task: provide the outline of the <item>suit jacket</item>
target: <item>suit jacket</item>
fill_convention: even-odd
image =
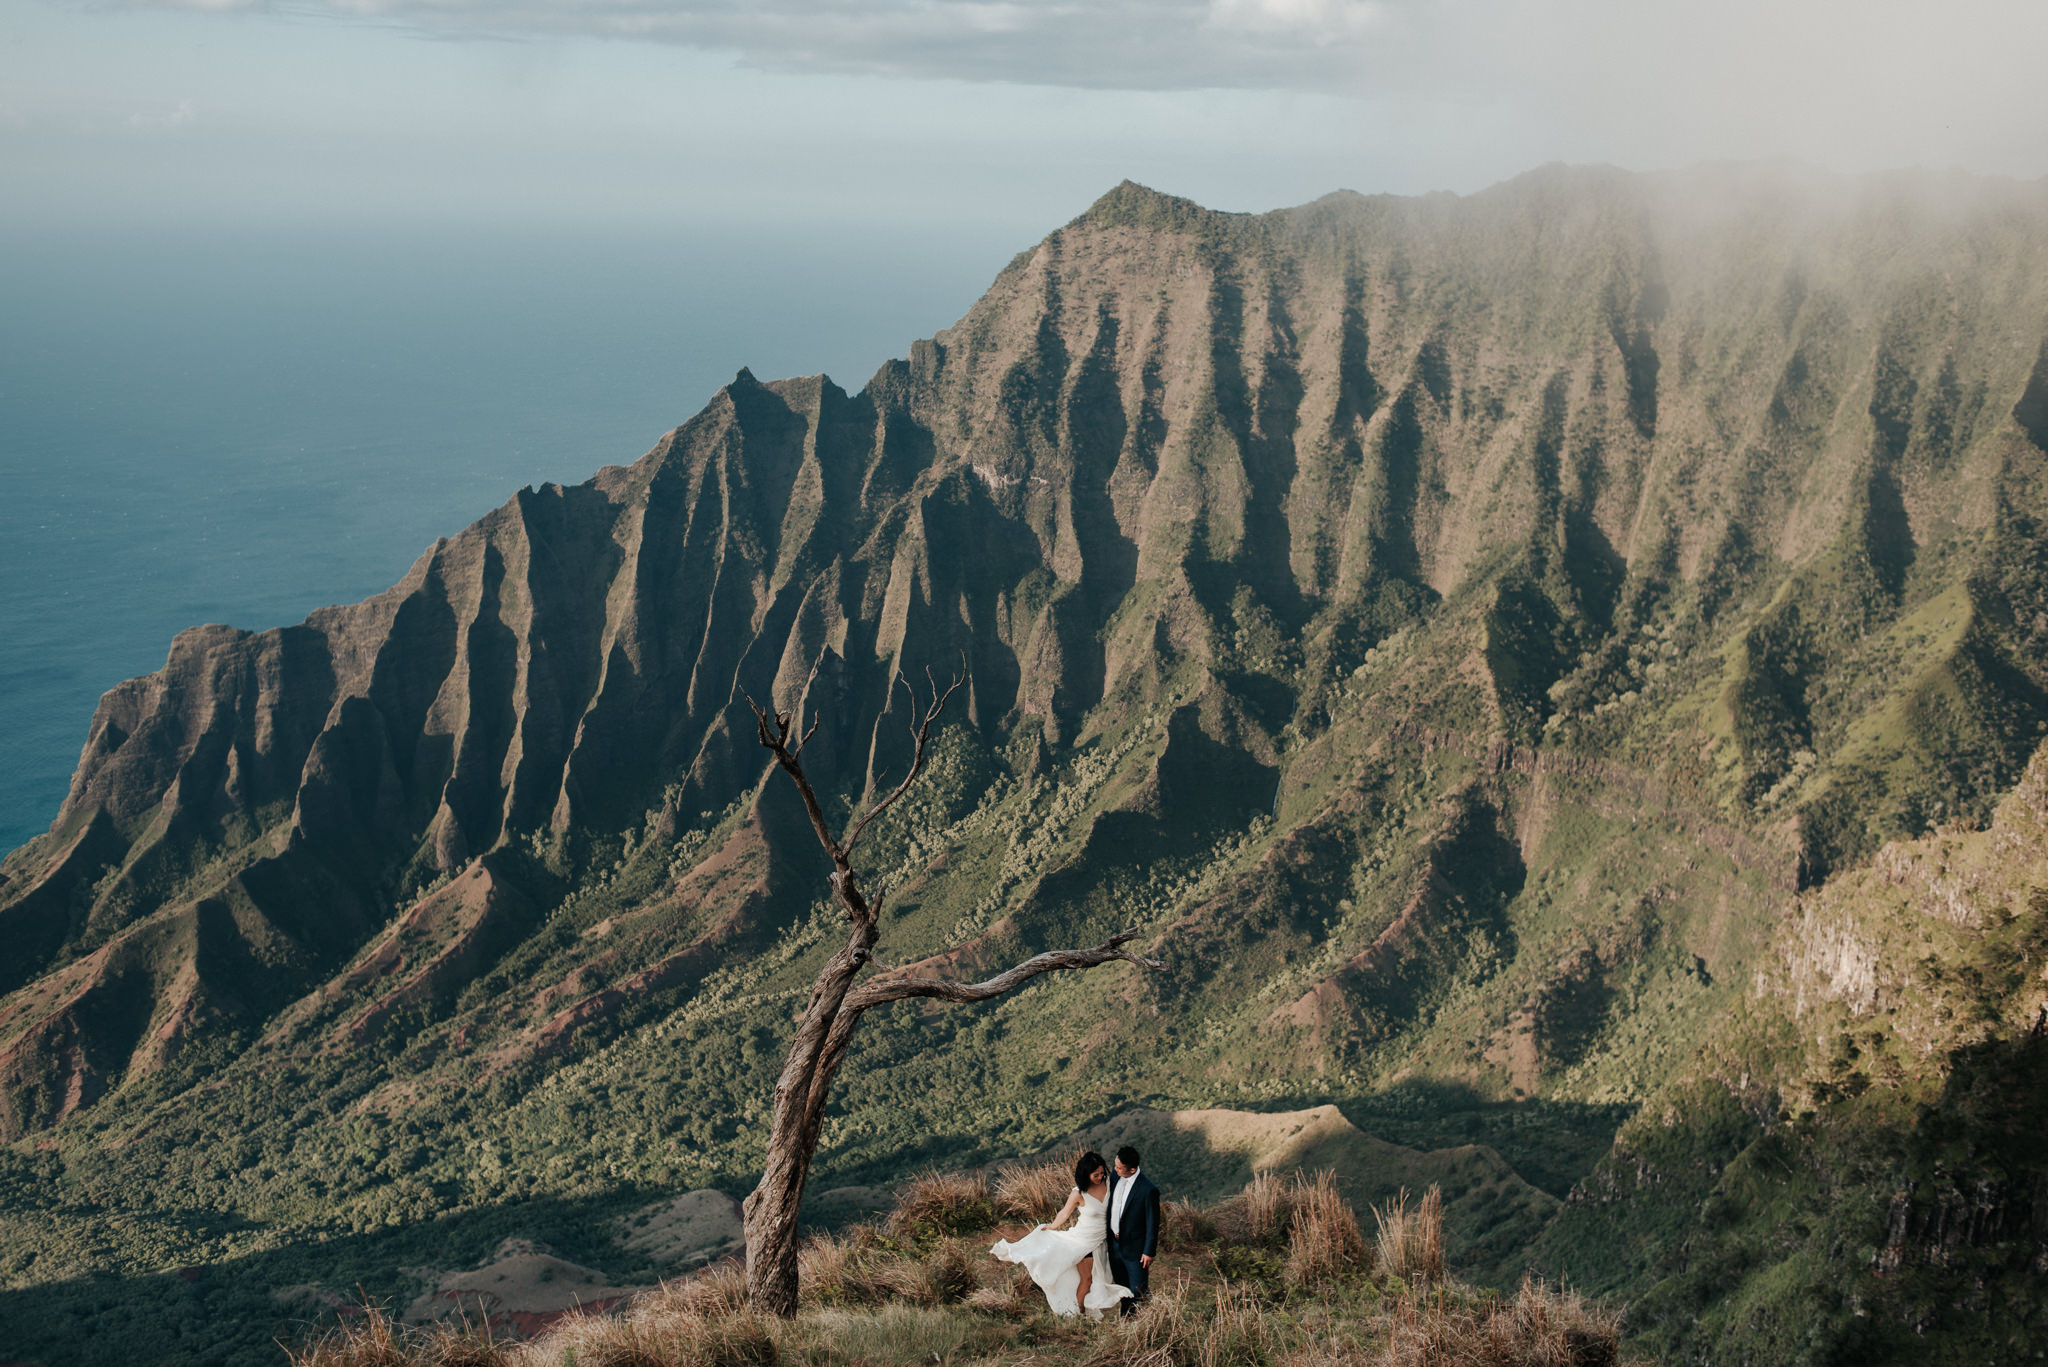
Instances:
[[[1131,1259],[1143,1256],[1156,1256],[1160,1224],[1160,1197],[1158,1189],[1141,1170],[1130,1181],[1134,1184],[1125,1205],[1120,1230],[1109,1230],[1106,1235],[1113,1253]],[[1124,1181],[1112,1171],[1109,1177],[1108,1205],[1114,1211],[1118,1183]]]

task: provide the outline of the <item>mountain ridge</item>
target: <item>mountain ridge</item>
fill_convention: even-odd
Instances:
[[[1006,267],[967,315],[850,394],[824,376],[762,382],[745,369],[635,464],[526,491],[425,553],[387,593],[260,634],[206,626],[179,635],[164,669],[106,695],[53,829],[0,864],[0,1130],[19,1147],[53,1141],[92,1190],[246,1145],[253,1167],[214,1161],[193,1196],[283,1230],[358,1229],[551,1193],[742,1184],[776,1042],[830,918],[804,817],[763,773],[739,691],[804,704],[823,723],[805,764],[835,810],[904,764],[903,711],[929,669],[970,678],[929,777],[870,839],[889,959],[977,967],[1135,922],[1154,932],[1167,973],[1089,989],[1053,984],[963,1021],[876,1025],[845,1085],[820,1162],[851,1181],[941,1151],[1031,1150],[1140,1100],[1167,1110],[1340,1101],[1367,1132],[1427,1149],[1483,1139],[1550,1198],[1567,1198],[1764,963],[1784,900],[1941,821],[1986,818],[2048,725],[2048,563],[2038,517],[2048,448],[2048,187],[1878,178],[1811,188],[1771,171],[1659,176],[1551,166],[1472,196],[1336,196],[1264,215],[1221,214],[1126,182]],[[1136,1030],[1159,1044],[1140,1070],[1116,1046]],[[602,1152],[579,1112],[629,1138]]]

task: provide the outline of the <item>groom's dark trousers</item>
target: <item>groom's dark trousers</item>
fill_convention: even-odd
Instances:
[[[1157,1188],[1141,1170],[1128,1180],[1110,1176],[1109,1204],[1111,1212],[1115,1211],[1119,1185],[1126,1180],[1133,1184],[1116,1227],[1107,1232],[1108,1250],[1114,1281],[1132,1291],[1133,1297],[1122,1302],[1121,1309],[1124,1314],[1133,1313],[1133,1301],[1145,1299],[1149,1290],[1149,1271],[1140,1258],[1156,1257],[1160,1224],[1160,1196]]]

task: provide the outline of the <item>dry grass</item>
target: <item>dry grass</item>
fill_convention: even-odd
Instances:
[[[419,1361],[408,1349],[406,1332],[378,1304],[366,1303],[359,1314],[352,1314],[337,1326],[320,1335],[290,1356],[295,1367],[399,1367]]]
[[[815,1234],[799,1250],[799,1293],[804,1307],[878,1305],[897,1301],[930,1308],[965,1301],[979,1289],[984,1249],[977,1243],[952,1238],[905,1248],[880,1237],[871,1227],[857,1227],[854,1236],[843,1240]]]
[[[417,1360],[426,1367],[503,1367],[515,1345],[507,1338],[493,1334],[489,1329],[466,1326],[459,1330],[440,1332],[431,1339],[422,1358]]]
[[[1087,1367],[1266,1367],[1287,1347],[1292,1327],[1282,1317],[1271,1313],[1249,1288],[1220,1286],[1202,1293],[1183,1280],[1170,1289],[1157,1292],[1140,1312],[1104,1331],[1094,1353],[1086,1359]]]
[[[994,1227],[998,1214],[986,1178],[979,1172],[945,1174],[930,1171],[914,1176],[898,1195],[896,1206],[886,1218],[887,1229],[896,1234],[913,1234],[923,1231],[941,1234],[966,1234]]]
[[[868,1312],[827,1311],[796,1327],[791,1336],[791,1357],[818,1367],[844,1367],[847,1363],[865,1367],[908,1367],[984,1357],[977,1349],[990,1343],[990,1326],[972,1311],[888,1305]]]
[[[894,1267],[901,1259],[871,1226],[856,1226],[851,1237],[841,1239],[826,1235],[813,1235],[799,1250],[799,1292],[801,1304],[807,1307],[834,1305],[875,1305],[890,1299],[904,1279]]]
[[[1063,1206],[1073,1188],[1072,1163],[1019,1161],[1005,1164],[998,1169],[994,1186],[995,1203],[1000,1212],[1035,1224],[1050,1221]]]
[[[1587,1303],[1575,1293],[1550,1289],[1542,1281],[1525,1278],[1513,1298],[1485,1297],[1466,1299],[1422,1292],[1402,1297],[1385,1321],[1385,1342],[1376,1361],[1388,1367],[1614,1367],[1619,1361],[1620,1322],[1615,1313]]]
[[[733,1313],[706,1312],[658,1295],[636,1305],[625,1315],[581,1314],[566,1318],[532,1343],[523,1345],[510,1357],[510,1367],[696,1367],[774,1367],[784,1359],[782,1340],[789,1328],[784,1322],[746,1310]]]
[[[744,1264],[728,1258],[690,1277],[661,1284],[656,1290],[636,1298],[635,1304],[652,1306],[661,1310],[708,1315],[733,1314],[747,1309],[748,1300]]]
[[[1217,1233],[1215,1222],[1209,1215],[1191,1202],[1169,1199],[1161,1203],[1160,1249],[1163,1254],[1172,1254],[1192,1252],[1215,1240]]]
[[[923,1307],[934,1307],[966,1300],[979,1286],[975,1261],[958,1242],[948,1240],[924,1256],[900,1255],[881,1260],[875,1272],[875,1281],[899,1300]]]
[[[383,1306],[367,1300],[344,1321],[288,1356],[294,1367],[506,1367],[509,1352],[516,1346],[511,1338],[494,1333],[488,1325],[471,1325],[466,1318],[453,1325],[440,1324],[429,1328],[407,1328],[391,1317]]]
[[[966,1303],[975,1310],[1009,1319],[1021,1319],[1031,1314],[1035,1308],[1029,1299],[1030,1291],[1018,1288],[1013,1282],[999,1281],[993,1284],[979,1288],[966,1298]]]
[[[1378,1269],[1386,1276],[1403,1280],[1441,1281],[1444,1277],[1445,1259],[1441,1190],[1432,1184],[1414,1210],[1410,1210],[1405,1189],[1387,1208],[1372,1207],[1378,1226],[1375,1242]]]
[[[1213,1212],[1214,1227],[1221,1238],[1234,1242],[1272,1244],[1284,1239],[1291,1211],[1289,1182],[1268,1172],[1257,1175],[1238,1193],[1222,1201]]]
[[[1511,1298],[1465,1288],[1444,1275],[1441,1197],[1433,1188],[1412,1207],[1406,1193],[1378,1216],[1374,1258],[1331,1173],[1261,1178],[1210,1213],[1176,1201],[1164,1206],[1163,1254],[1153,1296],[1133,1317],[1099,1322],[1055,1318],[1025,1272],[989,1261],[982,1237],[964,1239],[931,1232],[989,1193],[986,1183],[919,1178],[887,1227],[856,1225],[842,1237],[814,1236],[800,1250],[801,1311],[792,1321],[754,1315],[746,1306],[743,1270],[729,1261],[639,1295],[613,1311],[571,1314],[531,1343],[513,1344],[474,1327],[404,1329],[374,1305],[289,1355],[294,1367],[892,1367],[981,1362],[1003,1367],[1368,1367],[1619,1367],[1619,1323],[1613,1313],[1531,1279]],[[993,1198],[1008,1207],[1043,1199],[1051,1164],[999,1174]]]
[[[862,1281],[854,1250],[850,1245],[828,1235],[815,1235],[805,1240],[799,1250],[798,1259],[800,1299],[804,1305],[827,1304],[846,1299],[867,1299],[852,1292]]]
[[[1337,1189],[1334,1174],[1326,1170],[1309,1179],[1297,1175],[1288,1199],[1291,1209],[1286,1266],[1287,1280],[1293,1285],[1304,1288],[1349,1276],[1366,1263],[1366,1249],[1355,1214]]]

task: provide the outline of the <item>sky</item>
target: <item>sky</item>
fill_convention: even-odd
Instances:
[[[640,0],[0,0],[0,226],[404,223],[910,225],[1012,234],[1023,247],[1126,177],[1224,209],[1257,210],[1303,202],[1333,190],[1470,192],[1550,160],[1649,168],[1781,156],[1845,172],[1918,165],[2030,178],[2048,173],[2048,90],[2037,61],[2048,48],[2048,6],[2037,0],[1735,0],[1679,5],[1630,0]]]

